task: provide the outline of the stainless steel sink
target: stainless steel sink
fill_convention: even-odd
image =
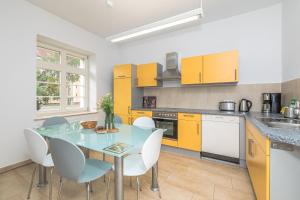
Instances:
[[[267,126],[269,127],[276,128],[281,128],[296,129],[300,129],[300,120],[296,119],[278,118],[256,118],[259,120]]]

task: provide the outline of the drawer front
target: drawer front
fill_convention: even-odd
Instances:
[[[201,115],[199,114],[183,113],[178,113],[178,119],[181,120],[185,120],[200,121],[201,119]]]
[[[152,117],[152,111],[148,111],[136,110],[132,110],[132,115],[137,116],[145,116]]]
[[[260,146],[262,150],[266,155],[270,155],[270,141],[267,137],[263,136],[261,132],[250,122],[247,119],[246,126],[247,131],[251,132],[251,133],[257,142],[259,146]]]
[[[178,147],[178,141],[176,140],[172,140],[163,138],[162,140],[162,144],[165,145],[174,147]]]
[[[235,123],[239,123],[239,117],[235,116],[231,116],[215,115],[203,115],[202,118],[203,121],[211,121],[222,122]]]

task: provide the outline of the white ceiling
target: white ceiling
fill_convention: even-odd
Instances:
[[[169,17],[200,7],[200,0],[113,0],[114,4],[112,8],[106,5],[105,0],[27,0],[27,1],[52,13],[83,28],[100,36],[105,37],[113,35],[150,23]],[[281,2],[281,0],[203,0],[203,5],[205,17],[201,20],[204,23],[232,16],[272,5]]]

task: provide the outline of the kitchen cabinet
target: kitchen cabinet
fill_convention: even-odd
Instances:
[[[262,200],[270,200],[270,143],[269,139],[265,137],[248,121],[246,124],[246,160],[247,166],[254,191],[257,199]]]
[[[148,64],[141,64],[137,65],[137,87],[151,87],[162,86],[162,81],[157,79],[159,77],[161,77],[162,73],[162,65],[158,63],[150,63]]]
[[[162,140],[162,144],[165,145],[173,147],[178,147],[178,141],[176,140],[164,138]]]
[[[131,107],[134,106],[142,105],[142,103],[143,89],[135,87],[136,75],[136,66],[132,65],[124,64],[126,65],[118,65],[114,67],[114,78],[113,82],[114,86],[113,96],[114,100],[114,114],[122,119],[122,122],[125,123],[130,124],[131,120]]]
[[[131,115],[131,124],[133,124],[133,123],[137,118],[142,117],[148,117],[152,118],[152,111],[136,110],[132,110]]]
[[[178,114],[178,147],[194,151],[201,151],[201,115],[199,114],[179,113]]]
[[[229,52],[225,52],[207,55],[203,56],[203,83],[231,83],[238,82],[238,51],[227,51]]]
[[[202,77],[203,73],[203,57],[201,56],[194,56],[196,57],[183,58],[181,61],[181,84],[201,84],[203,79]]]
[[[122,65],[116,65],[114,68],[114,78],[128,78],[132,76],[132,71],[134,67],[132,64],[124,64]]]

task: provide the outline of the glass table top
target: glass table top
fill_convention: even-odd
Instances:
[[[69,124],[55,125],[47,127],[43,127],[35,129],[39,134],[45,137],[54,138],[58,138],[66,140],[75,144],[82,147],[88,148],[88,149],[100,152],[113,156],[120,157],[138,149],[141,149],[143,145],[146,140],[152,133],[155,129],[144,129],[129,125],[121,124],[116,124],[116,128],[120,131],[116,133],[110,133],[100,134],[95,132],[94,129],[83,129],[80,124],[80,122],[74,122]],[[115,153],[104,149],[118,143],[123,143],[129,146],[125,151],[121,153]]]

